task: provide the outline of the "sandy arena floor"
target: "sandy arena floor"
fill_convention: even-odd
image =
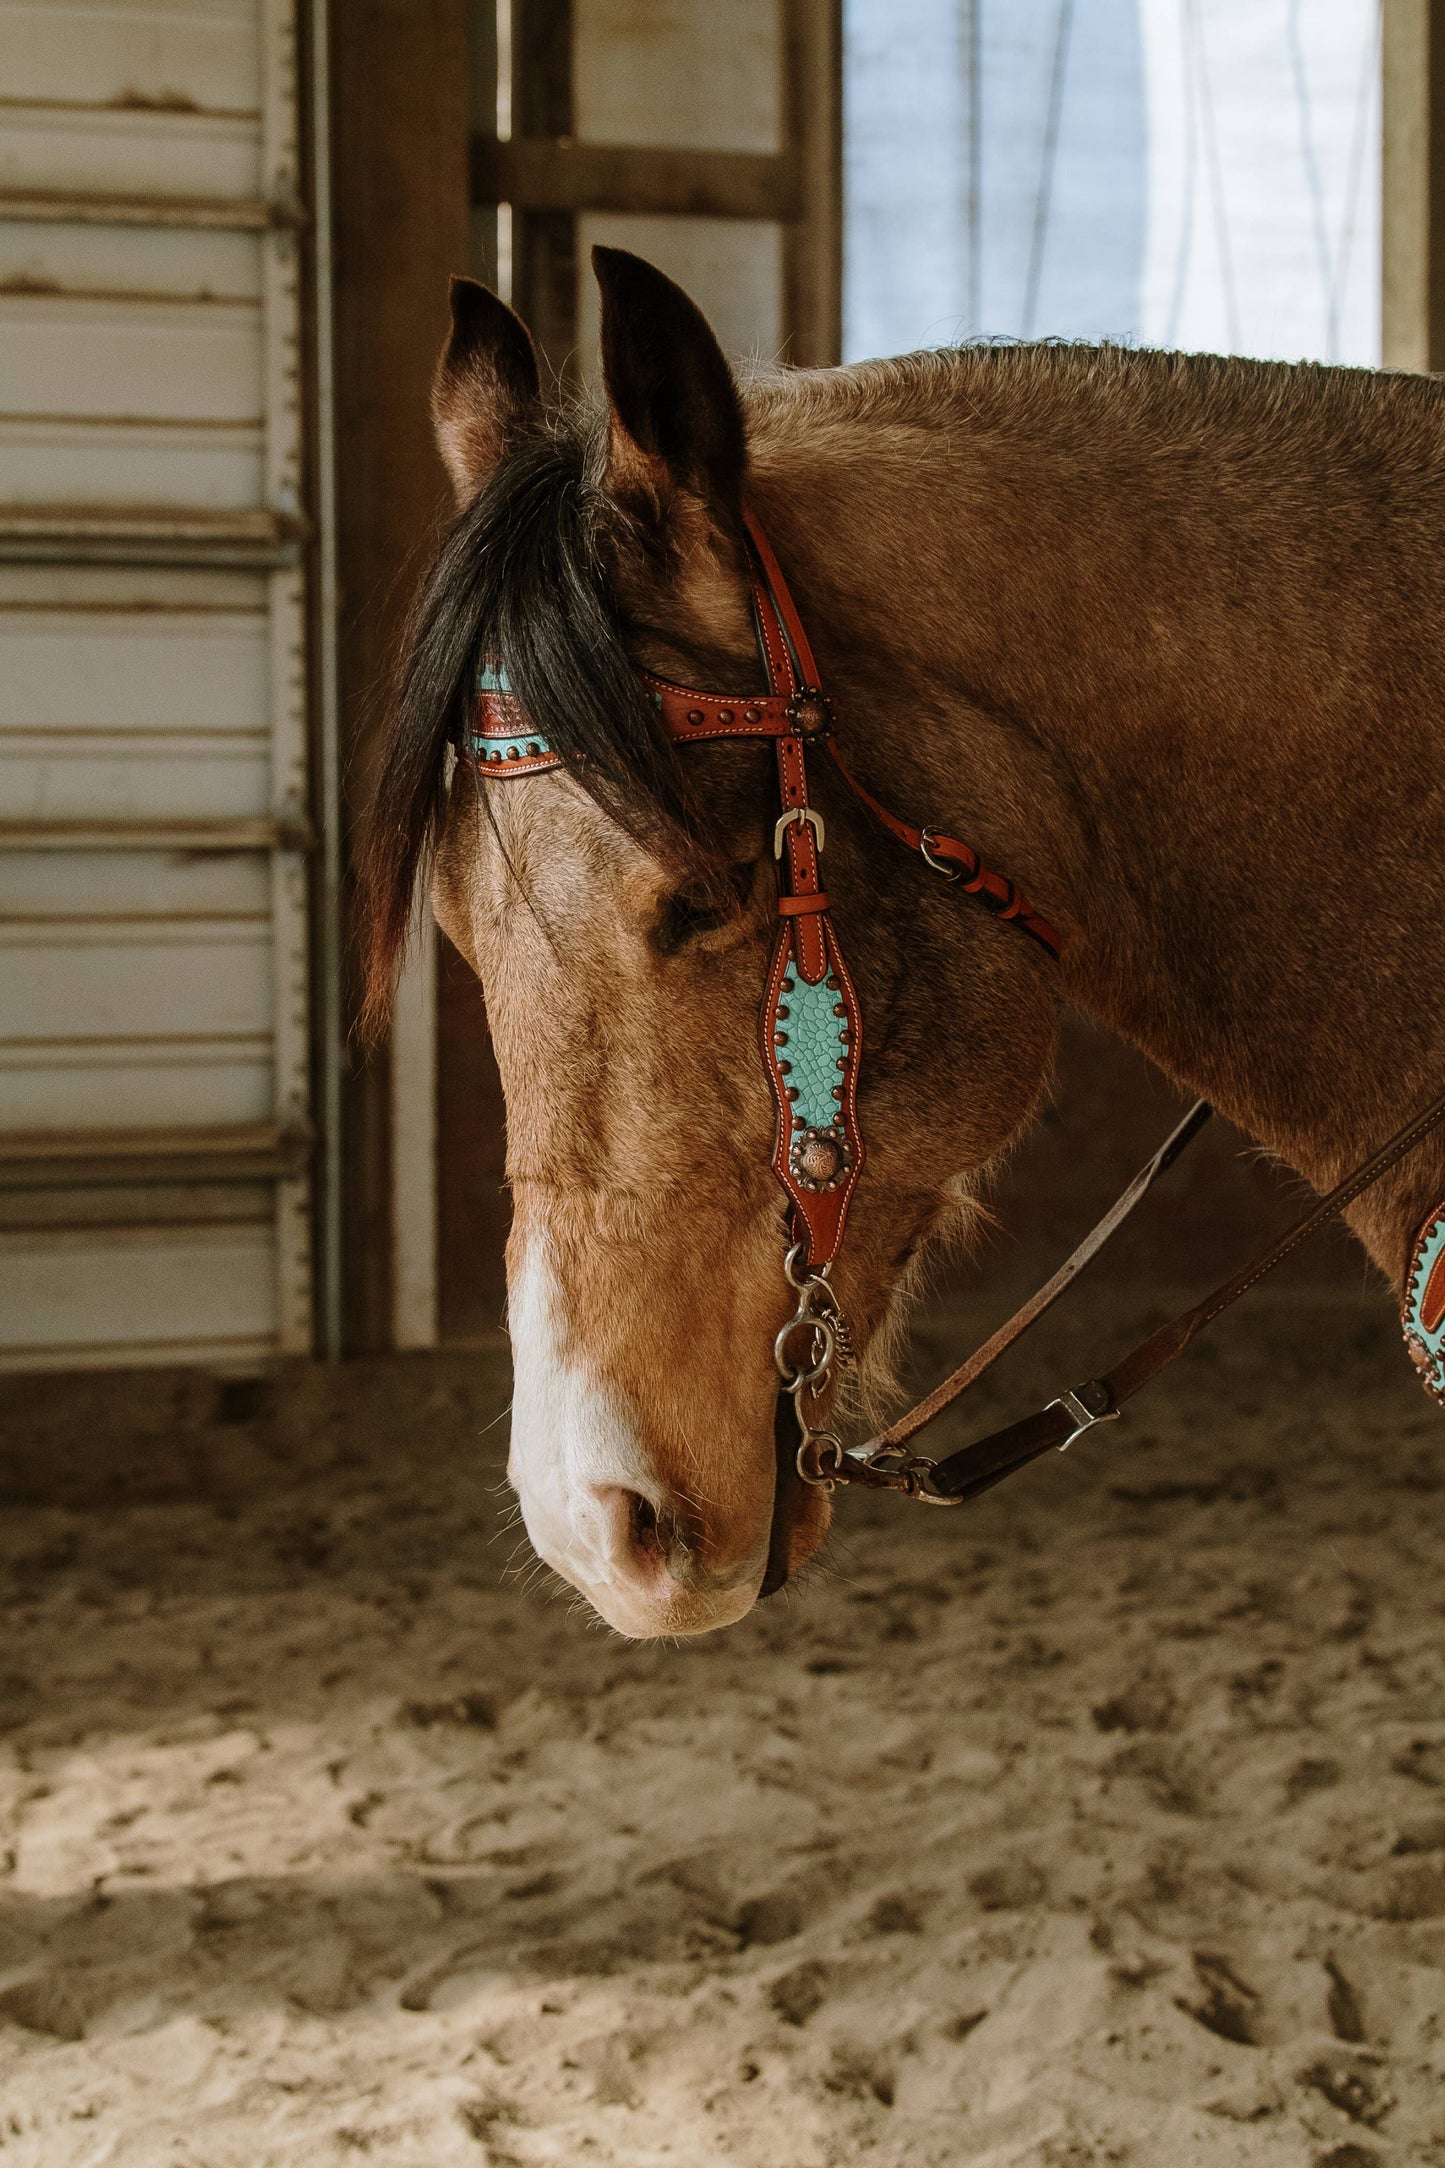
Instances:
[[[300,1373],[263,1388],[170,1378],[10,1382],[1,1405],[5,1636],[0,1666],[0,2168],[332,2168],[558,2163],[681,2168],[1139,2163],[1313,2168],[1445,2162],[1445,1428],[1412,1382],[1384,1305],[1301,1310],[1265,1297],[1115,1432],[956,1516],[850,1500],[829,1567],[728,1635],[677,1648],[623,1645],[506,1563],[499,1356]]]

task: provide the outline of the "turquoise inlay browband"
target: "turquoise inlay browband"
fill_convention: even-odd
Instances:
[[[475,680],[475,691],[478,696],[493,695],[492,700],[480,701],[475,712],[496,720],[499,726],[482,731],[472,728],[467,731],[469,750],[484,766],[526,760],[551,759],[551,748],[535,731],[524,727],[520,709],[516,709],[513,691],[504,669],[493,661],[484,661],[478,667]],[[514,708],[519,722],[509,727],[502,725],[501,717]]]

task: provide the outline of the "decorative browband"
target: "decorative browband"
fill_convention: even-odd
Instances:
[[[775,694],[738,697],[702,693],[641,673],[670,738],[678,744],[736,739],[784,739],[792,735],[821,745],[851,792],[886,831],[998,918],[1012,922],[1057,959],[1062,946],[1061,936],[1014,883],[987,865],[970,845],[940,830],[918,828],[894,814],[857,780],[844,761],[834,736],[830,701],[815,691],[789,697]],[[479,669],[470,749],[480,771],[504,777],[557,770],[563,763],[530,728],[501,668],[488,663]]]
[[[500,664],[482,662],[474,679],[476,698],[468,749],[482,771],[509,774],[535,773],[558,768],[562,762],[530,726]]]

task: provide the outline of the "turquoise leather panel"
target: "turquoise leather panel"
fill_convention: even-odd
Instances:
[[[800,976],[795,962],[790,962],[782,986],[775,1040],[781,1058],[791,1064],[786,1082],[797,1089],[798,1097],[792,1104],[794,1122],[810,1128],[826,1128],[838,1119],[840,1103],[832,1094],[845,1078],[838,1064],[846,1055],[847,1018],[834,1013],[840,995],[823,980],[813,986]]]
[[[1445,1251],[1445,1214],[1441,1214],[1427,1226],[1417,1244],[1403,1305],[1403,1320],[1407,1344],[1428,1388],[1439,1397],[1445,1397],[1445,1317],[1432,1332],[1425,1329],[1422,1312],[1423,1299],[1435,1266]]]
[[[539,735],[515,728],[470,733],[471,751],[485,760],[532,757],[548,754],[551,749]],[[478,695],[490,694],[511,695],[512,689],[504,669],[494,661],[486,661],[478,666],[474,687]]]

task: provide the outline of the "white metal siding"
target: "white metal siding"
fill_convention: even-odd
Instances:
[[[186,1359],[233,1361],[311,1345],[305,590],[298,545],[302,473],[295,38],[291,0],[7,0],[0,21],[0,694],[0,1367]]]

